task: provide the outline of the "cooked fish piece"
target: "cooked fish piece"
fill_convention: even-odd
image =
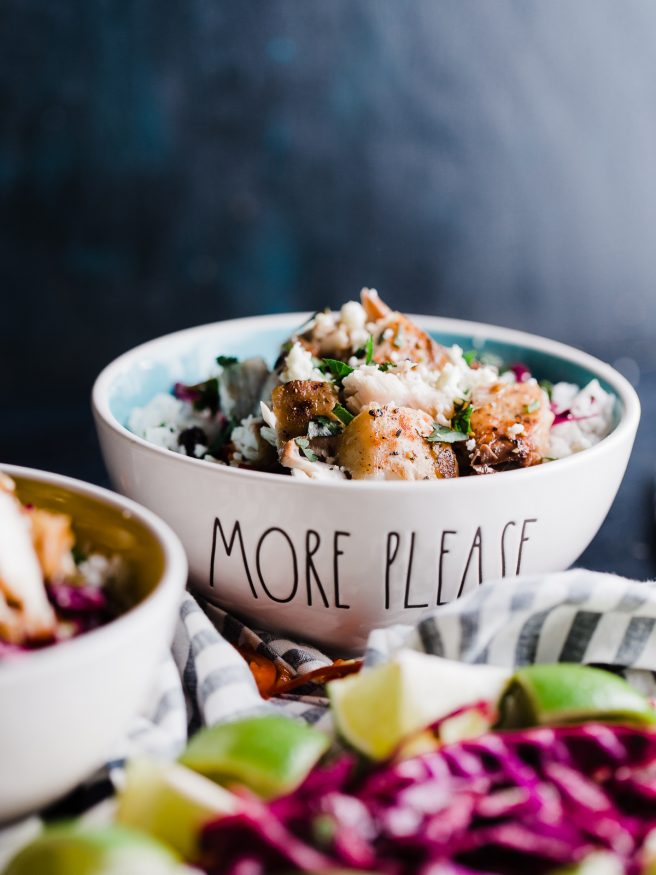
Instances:
[[[224,367],[219,382],[221,408],[226,415],[241,420],[250,414],[260,400],[266,382],[269,376],[269,368],[262,357],[253,357]]]
[[[469,456],[472,469],[480,474],[540,464],[549,451],[549,432],[554,418],[547,395],[535,381],[522,383],[497,383],[488,388],[476,390],[472,396],[473,411],[471,419],[471,428],[475,445]]]
[[[301,380],[295,380],[277,386],[273,391],[271,409],[274,413],[279,442],[284,443],[296,437],[306,435],[310,421],[318,416],[325,416],[338,421],[332,412],[338,401],[338,395],[335,386],[328,382]]]
[[[32,539],[44,577],[49,580],[55,580],[75,574],[76,569],[71,550],[75,543],[75,536],[72,529],[72,520],[68,515],[55,513],[36,508],[29,511],[32,530]]]
[[[345,479],[345,475],[337,465],[328,463],[321,461],[312,461],[305,456],[301,451],[295,440],[289,440],[283,447],[281,452],[280,461],[283,466],[294,471],[300,472],[312,479],[318,479],[322,480],[329,479]]]
[[[17,498],[7,489],[4,482],[0,492],[0,637],[13,643],[50,637],[56,629],[56,616],[48,600],[44,585],[43,575],[32,539],[32,527],[29,513],[25,512]]]
[[[427,441],[428,436],[433,432],[433,421],[427,413],[413,409],[391,405],[383,406],[374,403],[357,415],[345,429],[338,447],[337,462],[348,471],[353,479],[408,480],[428,480],[458,477],[458,465],[453,448],[450,444]]]
[[[394,311],[382,301],[374,289],[363,289],[361,293],[362,304],[370,323],[373,323],[374,348],[373,353],[373,361],[379,364],[392,361],[401,361],[407,359],[419,363],[425,363],[438,370],[449,360],[448,351],[400,312]]]

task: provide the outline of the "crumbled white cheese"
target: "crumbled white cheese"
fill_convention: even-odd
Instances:
[[[239,454],[240,458],[250,462],[258,462],[262,454],[260,439],[260,429],[262,425],[262,419],[251,415],[245,418],[240,425],[236,426],[233,431],[231,436],[234,446],[236,454]]]
[[[466,448],[469,453],[472,453],[476,448],[476,442],[474,438],[470,438],[466,443]]]
[[[487,367],[471,369],[464,359],[460,347],[454,346],[449,351],[449,359],[440,371],[425,364],[417,364],[405,359],[389,370],[382,371],[375,365],[361,365],[343,380],[343,384],[348,408],[356,414],[373,402],[383,405],[392,404],[427,411],[439,425],[448,425],[453,414],[455,403],[466,399],[474,389],[493,385],[499,379],[494,369]]]
[[[554,385],[552,393],[552,404],[556,414],[569,412],[573,418],[552,426],[550,437],[549,457],[555,459],[565,457],[593,446],[606,436],[611,430],[614,422],[615,398],[603,390],[596,378],[580,390],[574,384],[560,383]]]
[[[508,434],[513,438],[517,437],[525,432],[525,427],[523,423],[519,422],[512,425],[508,430]]]
[[[285,383],[298,380],[327,381],[328,378],[320,371],[314,365],[312,354],[299,343],[295,342],[285,359],[284,367],[281,373],[280,378],[281,382]]]
[[[120,555],[114,555],[110,557],[97,553],[92,553],[78,565],[78,570],[87,585],[99,588],[106,586],[111,581],[121,581],[125,580],[129,572],[127,565]]]

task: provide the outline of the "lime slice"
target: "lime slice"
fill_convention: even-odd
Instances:
[[[127,766],[125,783],[119,795],[116,816],[117,821],[126,826],[142,830],[174,848],[184,859],[193,860],[198,856],[198,841],[202,825],[210,819],[221,815],[233,813],[239,805],[237,798],[213,782],[179,764],[161,764],[146,760],[133,760]]]
[[[329,740],[324,734],[299,721],[282,716],[274,715],[244,719],[203,729],[193,738],[180,759],[182,764],[221,784],[243,784],[265,798],[270,798],[290,792],[300,784],[329,746]]]
[[[649,724],[656,722],[656,714],[646,699],[631,687],[624,679],[606,671],[581,665],[560,663],[556,664],[527,666],[517,671],[510,680],[499,701],[499,728],[514,728],[563,723],[577,723],[593,720],[609,722]]]
[[[405,738],[457,709],[481,700],[496,700],[511,673],[504,669],[481,665],[473,666],[407,650],[400,652],[388,663],[330,683],[327,687],[338,731],[351,746],[371,759],[382,760],[391,755]]]
[[[48,829],[19,852],[4,871],[3,875],[137,875],[170,875],[184,871],[173,852],[149,837],[121,826],[114,826],[99,828],[88,828],[73,824],[66,824]]]
[[[552,873],[552,875],[624,875],[625,871],[623,862],[613,854],[605,852],[600,852],[592,854],[579,863],[564,868],[560,868]]]

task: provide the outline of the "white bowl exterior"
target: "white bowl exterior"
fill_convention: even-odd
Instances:
[[[186,580],[187,565],[182,547],[174,533],[150,513],[109,492],[65,478],[2,465],[9,474],[53,482],[122,507],[150,527],[165,551],[165,571],[155,591],[131,611],[101,628],[64,644],[14,658],[0,665],[0,823],[45,806],[78,784],[111,756],[147,694],[156,671],[172,639],[177,610]]]
[[[315,641],[332,650],[361,650],[371,628],[415,621],[425,610],[454,599],[485,581],[522,573],[561,571],[575,561],[597,532],[618,489],[630,453],[631,439],[602,459],[581,457],[579,465],[553,464],[529,484],[524,478],[509,475],[462,479],[457,490],[446,487],[442,494],[415,483],[412,491],[373,490],[351,496],[343,490],[322,488],[317,500],[309,504],[303,484],[292,478],[254,482],[218,468],[214,474],[203,466],[170,465],[162,455],[127,441],[119,441],[102,422],[99,428],[104,457],[116,487],[154,509],[178,532],[188,553],[192,582],[201,594],[231,611],[250,617],[256,627],[274,628]]]
[[[360,650],[371,628],[415,621],[423,612],[467,592],[483,581],[521,573],[560,571],[574,562],[593,538],[613,501],[627,464],[639,418],[639,402],[628,382],[606,365],[563,345],[509,330],[441,319],[423,320],[427,327],[507,340],[565,356],[608,379],[616,387],[624,409],[622,420],[611,436],[592,449],[556,463],[521,471],[432,483],[316,483],[278,475],[257,474],[205,463],[157,448],[131,434],[112,417],[107,398],[113,382],[165,360],[175,366],[194,345],[201,351],[210,336],[219,352],[233,325],[238,333],[248,323],[270,325],[302,316],[247,319],[193,329],[153,341],[121,357],[104,371],[94,387],[94,410],[103,455],[115,488],[157,511],[180,536],[188,554],[192,581],[201,594],[259,626],[281,630],[336,651]]]

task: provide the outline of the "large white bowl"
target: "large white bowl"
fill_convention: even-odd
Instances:
[[[416,620],[423,611],[449,601],[485,581],[521,573],[560,571],[576,560],[597,532],[616,494],[627,463],[639,421],[640,405],[634,389],[617,371],[593,357],[559,343],[508,329],[439,318],[413,317],[442,343],[487,349],[509,363],[523,360],[539,378],[585,383],[594,376],[617,397],[617,422],[612,433],[596,446],[570,458],[532,468],[493,475],[427,482],[313,482],[280,475],[245,471],[189,458],[157,447],[135,436],[125,427],[131,410],[178,380],[194,382],[205,378],[217,354],[245,356],[260,353],[273,362],[280,344],[307,314],[287,314],[229,321],[186,330],[144,344],[118,358],[99,375],[93,390],[94,414],[105,461],[115,488],[157,511],[179,534],[187,551],[193,583],[204,596],[260,626],[278,629],[338,651],[359,650],[371,628]]]
[[[58,798],[106,761],[142,702],[159,663],[171,641],[180,598],[186,584],[187,564],[182,544],[170,528],[149,511],[109,491],[61,476],[3,464],[0,468],[18,482],[19,494],[43,507],[72,513],[77,532],[94,546],[123,556],[135,571],[130,592],[139,601],[130,610],[104,626],[63,643],[0,660],[0,822],[28,813]]]

